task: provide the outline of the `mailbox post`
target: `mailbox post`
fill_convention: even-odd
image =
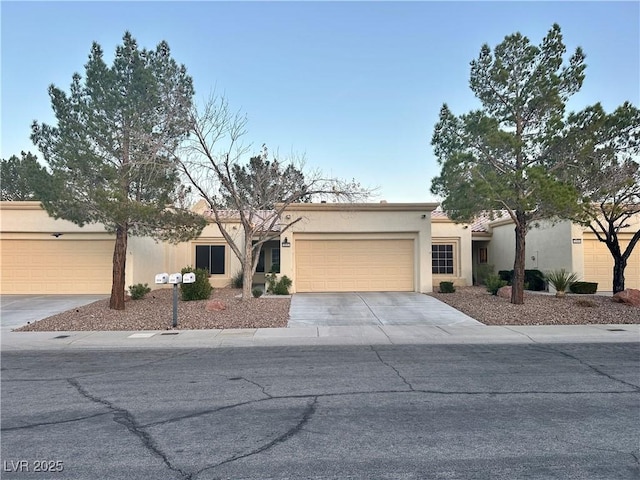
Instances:
[[[178,313],[177,309],[178,305],[178,285],[181,283],[195,283],[195,273],[186,273],[184,276],[180,273],[175,273],[170,275],[167,273],[163,273],[155,275],[155,284],[173,284],[173,318],[172,327],[176,329],[178,322]]]

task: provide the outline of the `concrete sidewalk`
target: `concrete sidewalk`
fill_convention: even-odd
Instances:
[[[475,326],[471,325],[431,326],[352,326],[206,330],[87,332],[2,332],[0,342],[2,351],[33,350],[118,349],[162,348],[189,348],[260,347],[312,346],[331,345],[472,344],[563,343],[640,342],[640,324],[630,324],[620,325],[543,326]]]

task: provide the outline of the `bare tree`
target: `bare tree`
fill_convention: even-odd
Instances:
[[[372,196],[373,190],[365,188],[354,180],[349,181],[325,176],[318,170],[306,170],[303,159],[294,157],[282,162],[276,159],[269,163],[267,149],[263,146],[260,156],[263,164],[268,163],[270,168],[249,171],[256,177],[250,181],[259,188],[247,189],[246,169],[241,168],[242,157],[250,150],[240,142],[246,133],[247,116],[231,111],[225,98],[212,95],[200,112],[194,109],[192,117],[192,135],[183,159],[179,160],[182,172],[194,189],[209,205],[212,220],[216,223],[226,242],[241,263],[243,276],[243,300],[250,299],[252,279],[258,264],[260,250],[265,242],[279,238],[281,234],[300,221],[302,217],[286,217],[282,214],[291,204],[311,199],[316,199],[351,202],[364,201]],[[228,231],[229,206],[243,227],[243,232],[239,238],[237,232]],[[303,181],[299,178],[302,172]]]

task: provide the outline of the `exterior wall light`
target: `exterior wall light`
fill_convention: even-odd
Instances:
[[[290,247],[291,245],[291,244],[286,236],[282,242],[282,247]]]

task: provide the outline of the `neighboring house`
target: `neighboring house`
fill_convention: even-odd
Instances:
[[[568,221],[552,222],[546,221],[530,229],[526,236],[525,269],[536,269],[546,272],[563,268],[568,271],[577,273],[579,280],[598,283],[598,292],[612,292],[613,259],[606,245],[598,240],[595,234],[588,228]],[[481,218],[474,224],[473,243],[474,273],[480,263],[485,263],[494,266],[494,271],[514,269],[515,243],[514,223],[507,214],[493,221],[485,217]],[[640,247],[636,246],[629,259],[625,271],[625,288],[640,288]],[[622,249],[626,248],[632,236],[640,227],[640,215],[636,215],[618,235]]]
[[[253,283],[264,284],[266,274],[273,268],[293,280],[291,292],[388,291],[430,292],[442,281],[453,281],[457,286],[473,285],[480,264],[493,265],[495,271],[513,269],[514,249],[513,223],[507,218],[492,220],[482,217],[470,225],[453,223],[434,203],[381,203],[360,204],[324,203],[293,204],[285,212],[285,222],[301,217],[297,223],[263,246]],[[107,294],[111,291],[114,237],[100,225],[77,226],[71,222],[50,218],[37,202],[0,202],[0,294]],[[208,269],[213,287],[226,287],[240,270],[240,264],[215,223],[210,223],[197,239],[175,245],[155,241],[149,238],[130,237],[127,245],[126,284],[147,283],[152,287],[155,274],[179,272],[183,267],[192,266]],[[562,268],[578,273],[583,280],[598,282],[600,291],[611,291],[612,260],[607,248],[588,231],[567,221],[531,230],[527,236],[527,267],[545,271]],[[636,248],[626,268],[626,287],[640,289],[640,248]],[[234,211],[222,212],[226,230],[237,237],[237,243],[242,249],[242,226]],[[640,215],[621,237],[623,245],[640,223]],[[193,209],[206,216],[211,215],[202,202]]]

